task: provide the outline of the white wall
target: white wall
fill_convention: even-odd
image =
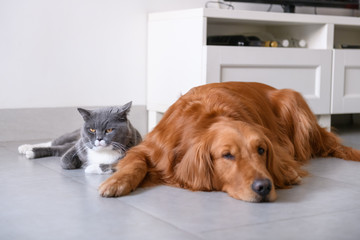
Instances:
[[[145,105],[146,81],[146,26],[147,12],[204,7],[206,0],[55,0],[0,0],[0,109],[25,108],[88,106],[117,105],[133,99],[134,105]],[[266,11],[269,5],[250,4],[234,4],[237,9],[257,10]],[[314,9],[299,8],[300,12],[310,12]],[[282,11],[279,6],[274,6],[272,11]],[[341,11],[340,14],[350,14],[350,11]],[[325,13],[319,9],[317,13]]]
[[[1,1],[0,12],[0,78],[1,82],[0,93],[0,108],[59,107],[69,106],[110,105],[121,104],[133,99],[135,104],[145,104],[145,51],[146,28],[145,1],[67,0],[7,0]]]

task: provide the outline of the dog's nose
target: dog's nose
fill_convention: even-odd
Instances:
[[[255,179],[252,185],[252,190],[256,193],[263,197],[267,196],[270,192],[272,187],[271,181],[268,179]]]

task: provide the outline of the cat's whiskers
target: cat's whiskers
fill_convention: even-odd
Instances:
[[[85,143],[84,145],[78,148],[76,148],[76,150],[73,155],[72,157],[74,157],[82,152],[87,150],[88,148]]]
[[[112,142],[111,144],[115,149],[113,150],[121,150],[122,152],[126,152],[127,150],[126,146],[120,143],[116,142]]]
[[[123,151],[127,151],[127,150],[126,146],[120,143],[118,143],[114,145],[117,147],[117,148],[122,150]]]

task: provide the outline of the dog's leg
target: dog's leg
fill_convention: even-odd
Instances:
[[[317,152],[316,156],[325,157],[334,157],[343,159],[347,160],[360,161],[360,151],[343,145],[341,142],[340,138],[335,135],[334,133],[326,131],[326,130],[320,127],[319,127],[318,131],[319,131],[320,138],[315,140],[313,145],[317,147]]]
[[[100,185],[99,190],[100,195],[104,197],[117,197],[129,194],[132,191],[136,189],[146,176],[148,169],[146,161],[146,155],[145,151],[142,151],[142,146],[136,146],[128,151],[126,156],[118,163],[116,167],[116,171],[113,175]]]
[[[339,150],[334,152],[333,156],[339,158],[346,159],[344,160],[360,161],[360,151],[356,149],[342,145],[341,144],[340,150],[341,148],[340,152]]]
[[[278,122],[281,127],[282,131],[290,140],[294,146],[295,153],[294,154],[297,161],[304,163],[308,161],[313,154],[311,139],[317,134],[318,128],[317,119],[310,109],[303,97],[298,92],[288,89],[284,89],[282,90],[277,90],[272,93],[270,98],[273,106],[273,110],[278,119]]]

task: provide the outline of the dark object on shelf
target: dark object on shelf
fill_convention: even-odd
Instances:
[[[249,44],[248,40],[245,36],[241,35],[232,35],[230,36],[212,36],[207,38],[207,45],[215,45],[234,46],[249,46]]]
[[[207,45],[211,45],[232,46],[247,46],[268,47],[278,47],[278,43],[275,41],[271,41],[269,40],[263,41],[259,38],[255,36],[246,36],[248,37],[241,35],[230,35],[228,36],[211,36],[207,38]]]
[[[342,43],[341,48],[346,49],[360,49],[360,45],[355,45],[343,44]]]
[[[341,8],[355,9],[359,9],[359,0],[225,0],[223,1],[238,2],[249,2],[253,3],[274,4],[278,4],[282,5],[284,12],[288,12],[293,13],[295,12],[295,7],[298,6],[324,7]]]
[[[249,44],[248,46],[262,46],[262,42],[258,37],[254,36],[249,36],[247,37]]]

